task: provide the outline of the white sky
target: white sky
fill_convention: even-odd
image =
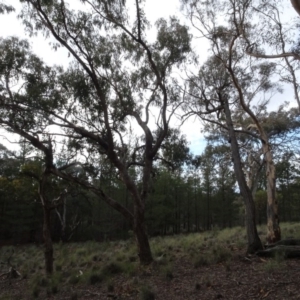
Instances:
[[[181,16],[179,0],[146,0],[146,11],[147,17],[152,24],[159,18],[167,18],[171,15]],[[69,59],[67,53],[63,48],[59,48],[55,53],[49,45],[49,40],[46,40],[41,36],[34,38],[30,39],[33,51],[39,56],[43,58],[48,64],[66,65]],[[8,15],[0,15],[0,36],[2,37],[13,36],[11,35],[27,38],[26,34],[20,20],[16,18],[21,6],[18,0],[2,0],[3,3],[9,4],[15,7],[17,11]],[[192,118],[182,126],[182,131],[187,137],[191,149],[194,154],[200,154],[203,150],[205,145],[203,137],[200,131],[201,124],[199,120]],[[272,101],[270,108],[274,109],[286,100],[291,101],[293,98],[293,93],[291,89],[287,88],[284,93],[275,97]],[[208,44],[202,39],[197,39],[193,47],[197,48],[197,52],[200,56],[200,60],[204,61],[206,57]],[[297,16],[295,11],[290,7],[284,17],[288,20]],[[3,141],[0,136],[0,141],[10,148],[9,144]],[[68,2],[72,4],[71,0]]]

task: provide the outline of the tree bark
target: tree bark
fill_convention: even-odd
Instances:
[[[44,246],[45,268],[46,274],[50,274],[49,275],[53,273],[53,246],[51,234],[51,209],[52,211],[51,203],[46,195],[46,189],[47,181],[50,175],[50,173],[47,167],[46,167],[42,174],[42,175],[39,182],[39,187],[38,191],[41,202],[43,209],[44,218],[43,223],[43,230]],[[49,162],[51,161],[46,161],[46,165],[51,163]]]
[[[47,274],[52,274],[53,272],[53,245],[51,235],[51,208],[47,207],[47,205],[43,205],[44,218],[43,229],[44,246],[45,246],[44,250],[45,264],[45,269]]]
[[[255,217],[255,207],[252,194],[246,182],[245,174],[244,173],[242,167],[238,144],[234,129],[229,106],[227,99],[222,99],[225,114],[226,118],[226,122],[228,129],[230,140],[234,169],[240,191],[244,201],[246,210],[246,226],[248,241],[248,246],[247,253],[254,253],[259,250],[263,249],[263,247],[257,231]]]
[[[300,0],[291,0],[291,3],[294,8],[299,15],[300,15]]]
[[[276,186],[275,167],[270,147],[270,145],[267,141],[263,141],[263,148],[265,156],[266,164],[267,189],[267,219],[268,217],[267,224],[267,242],[271,244],[276,242],[281,239],[281,233],[279,224],[278,209],[278,205],[276,197]]]
[[[66,242],[67,241],[66,230],[66,213],[67,207],[66,203],[66,199],[64,196],[63,200],[62,209],[62,214],[59,212],[57,208],[55,208],[57,216],[58,216],[60,222],[61,228],[61,240],[62,242]]]
[[[141,264],[144,265],[150,264],[153,260],[148,237],[146,231],[145,219],[144,214],[144,208],[142,207],[138,207],[136,204],[134,207],[134,224],[133,224],[136,241],[138,250],[138,254],[139,258]]]
[[[244,97],[243,91],[233,70],[231,64],[227,68],[230,74],[236,89],[238,91],[240,104],[246,113],[250,116],[254,123],[256,129],[259,133],[260,140],[261,139],[264,157],[266,161],[267,192],[268,197],[267,204],[267,216],[268,220],[267,227],[268,232],[267,235],[267,242],[275,242],[280,240],[281,236],[280,232],[278,215],[277,210],[277,204],[275,196],[275,180],[275,166],[273,160],[271,149],[269,142],[268,136],[255,115],[246,103]],[[232,52],[232,48],[237,37],[231,42],[230,53]]]

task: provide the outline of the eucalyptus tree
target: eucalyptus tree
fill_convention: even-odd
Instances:
[[[54,260],[53,253],[54,252],[51,231],[52,224],[51,219],[51,215],[52,211],[63,204],[68,190],[67,188],[59,188],[57,194],[57,183],[55,183],[55,179],[51,173],[49,172],[47,168],[42,169],[41,161],[30,161],[22,167],[22,174],[25,174],[30,177],[37,181],[38,185],[37,189],[37,193],[43,210],[43,230],[44,246],[45,266],[45,270],[47,274],[53,274],[53,264]]]
[[[192,156],[189,148],[187,139],[185,135],[181,134],[179,129],[170,128],[165,140],[161,147],[161,150],[156,160],[160,160],[163,165],[171,172],[180,174],[185,166],[189,164]]]
[[[237,135],[237,131],[240,131],[233,122],[232,111],[235,106],[239,107],[235,91],[228,74],[218,58],[213,56],[200,68],[198,76],[190,78],[189,96],[187,108],[190,114],[196,114],[205,121],[213,124],[217,130],[219,127],[227,137],[231,150],[233,165],[235,174],[241,194],[243,198],[246,210],[246,225],[248,241],[248,252],[253,253],[262,247],[260,239],[258,235],[255,220],[255,208],[252,194],[250,189],[247,184],[242,163]]]
[[[251,10],[252,20],[258,20],[258,22],[252,21],[250,23],[250,19],[237,19],[241,33],[247,45],[246,49],[246,53],[252,57],[262,61],[271,60],[275,60],[279,69],[278,71],[278,75],[281,81],[292,87],[295,99],[297,103],[299,111],[300,113],[299,78],[300,57],[299,53],[300,47],[299,38],[294,39],[298,34],[299,23],[298,18],[285,20],[284,12],[286,12],[287,8],[285,1],[277,1],[273,0],[269,1],[255,0],[257,1],[249,1],[249,10]],[[261,33],[259,34],[249,36],[249,24],[255,25],[255,29]],[[294,8],[299,14],[300,10],[300,2],[297,0],[290,0]]]
[[[267,231],[267,241],[271,243],[280,240],[281,236],[279,222],[276,195],[276,185],[275,168],[271,146],[268,135],[262,124],[262,119],[256,115],[253,109],[253,104],[273,94],[276,90],[272,81],[277,70],[275,63],[254,61],[246,53],[248,44],[245,40],[245,36],[250,37],[254,35],[255,31],[253,26],[250,22],[252,15],[251,4],[252,0],[213,1],[197,2],[185,1],[187,11],[193,23],[203,37],[206,37],[210,43],[210,50],[213,56],[213,60],[219,61],[213,66],[222,69],[223,74],[227,79],[222,87],[224,89],[228,84],[231,87],[230,94],[226,93],[226,97],[230,96],[231,99],[235,101],[238,110],[242,110],[248,115],[252,122],[245,130],[260,140],[266,165],[267,194],[268,194],[267,214],[268,218]],[[224,111],[230,111],[229,102],[225,101]],[[211,111],[216,108],[209,106],[210,102],[206,101],[208,107]],[[246,25],[241,29],[241,24]]]
[[[7,81],[8,76],[4,76],[4,92],[1,98],[5,105],[10,101],[10,110],[17,116],[13,120],[3,113],[1,122],[7,126],[14,132],[28,139],[31,143],[45,154],[47,171],[64,179],[76,182],[90,189],[98,195],[109,205],[118,211],[132,224],[137,243],[140,262],[146,264],[153,260],[148,240],[144,215],[153,163],[162,144],[167,135],[171,118],[180,104],[180,94],[173,75],[173,70],[185,61],[190,52],[190,36],[186,27],[181,25],[174,16],[168,21],[160,19],[156,22],[157,36],[154,42],[147,41],[147,31],[149,24],[146,19],[142,1],[135,0],[135,14],[124,1],[77,1],[78,9],[73,11],[65,1],[22,0],[23,8],[21,16],[28,31],[32,34],[40,32],[54,39],[53,47],[64,47],[72,57],[72,62],[66,71],[59,67],[49,68],[30,53],[27,46],[22,59],[26,60],[28,56],[32,57],[31,63],[18,63],[16,55],[11,51],[12,64],[7,72],[12,76],[26,64],[31,71],[29,76],[25,76],[23,88],[18,93],[7,88],[12,83]],[[68,172],[68,165],[79,164],[83,166],[92,165],[102,156],[106,157],[117,171],[118,176],[129,192],[133,200],[133,211],[125,207],[99,187],[92,184],[88,179],[84,181]],[[67,165],[59,168],[55,164],[55,160],[59,153],[57,136],[63,136],[68,139],[68,146],[73,155],[68,161]],[[133,168],[140,170],[140,177],[136,178],[131,176]],[[131,128],[135,128],[135,134],[139,138],[131,138],[130,133]],[[49,132],[50,126],[55,126],[55,131]],[[37,120],[42,123],[37,127]],[[32,127],[27,128],[29,122]]]

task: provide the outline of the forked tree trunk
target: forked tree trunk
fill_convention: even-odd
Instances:
[[[52,274],[53,272],[53,245],[51,235],[51,210],[47,205],[43,205],[44,218],[43,229],[44,247],[45,265],[45,269],[47,274]]]
[[[136,241],[138,250],[138,254],[139,258],[141,264],[144,265],[150,264],[153,260],[148,237],[146,231],[145,219],[144,214],[144,209],[135,205],[134,210],[134,224],[133,224]]]
[[[227,99],[223,99],[224,110],[226,118],[226,122],[228,129],[230,140],[234,169],[240,191],[245,204],[246,212],[246,226],[248,241],[248,246],[247,253],[254,253],[259,250],[263,249],[261,241],[258,235],[255,218],[255,207],[252,194],[247,184],[244,172],[243,172],[239,150],[238,144],[235,133],[232,121],[231,114],[229,106]]]
[[[271,148],[269,142],[268,137],[264,129],[261,125],[257,117],[246,103],[244,96],[243,90],[239,83],[232,66],[232,60],[230,60],[229,68],[227,67],[233,81],[235,87],[239,95],[239,101],[242,107],[246,113],[250,116],[254,123],[254,126],[259,133],[260,138],[262,142],[263,153],[266,161],[267,192],[268,196],[267,210],[268,226],[268,238],[267,236],[268,241],[276,241],[280,240],[280,231],[278,218],[277,211],[277,205],[275,197],[275,168],[272,155]],[[239,36],[235,36],[230,44],[230,52],[234,44],[238,37]],[[293,2],[299,2],[298,0]]]

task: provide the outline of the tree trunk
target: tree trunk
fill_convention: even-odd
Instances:
[[[211,226],[210,221],[210,180],[208,175],[207,179],[208,177],[207,194],[207,223],[206,227],[207,225],[207,230],[210,230],[210,224]]]
[[[60,222],[61,228],[61,240],[62,242],[66,242],[67,241],[66,230],[66,213],[67,207],[66,202],[66,198],[64,197],[63,201],[62,210],[62,214],[59,212],[57,208],[55,209]]]
[[[266,162],[267,189],[268,197],[267,209],[268,221],[267,227],[268,227],[268,235],[267,239],[271,241],[272,240],[280,239],[280,231],[278,219],[276,202],[275,197],[275,168],[272,156],[271,148],[268,139],[268,137],[255,114],[254,114],[250,108],[246,103],[244,96],[243,90],[237,78],[232,66],[232,61],[230,58],[227,68],[233,81],[233,83],[239,95],[239,101],[241,105],[244,110],[251,118],[254,122],[255,127],[259,133],[262,144],[263,151]],[[233,46],[238,36],[235,36],[230,44],[229,50],[232,51],[233,50]]]
[[[135,204],[134,211],[134,231],[138,250],[138,254],[139,258],[141,264],[144,265],[150,264],[153,260],[148,237],[146,231],[144,212],[143,208],[139,207]]]
[[[53,245],[51,235],[51,209],[49,208],[45,205],[43,205],[44,218],[43,229],[44,244],[45,248],[44,251],[45,261],[45,265],[46,273],[48,274],[52,274],[53,272]]]
[[[266,164],[267,189],[267,242],[273,244],[281,239],[281,233],[279,223],[278,210],[278,206],[276,198],[276,188],[275,167],[271,151],[270,150],[270,146],[268,142],[263,142],[263,148],[265,156]]]
[[[41,202],[43,209],[44,218],[43,223],[43,232],[44,244],[45,268],[46,274],[52,274],[53,272],[53,247],[51,235],[51,203],[47,197],[45,188],[47,183],[48,178],[50,174],[47,168],[46,168],[43,173],[39,182],[39,189],[38,191]]]
[[[300,15],[300,0],[291,0],[291,3],[294,8],[299,15]]]
[[[228,129],[230,140],[232,155],[234,166],[234,171],[236,176],[240,191],[244,201],[246,210],[246,226],[248,241],[248,246],[247,253],[254,253],[259,250],[263,249],[262,244],[257,232],[255,217],[255,207],[251,191],[247,185],[244,172],[243,172],[239,150],[239,148],[234,129],[231,117],[231,114],[228,102],[226,99],[222,101],[224,105],[224,110],[226,118],[226,122]]]

